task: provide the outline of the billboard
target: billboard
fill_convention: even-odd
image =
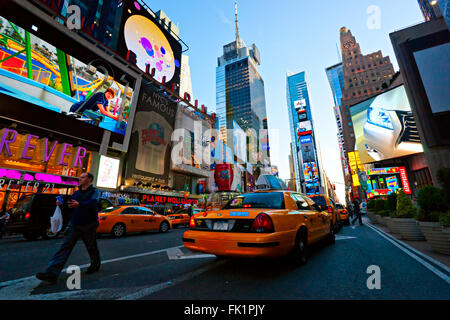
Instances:
[[[315,162],[307,162],[303,163],[303,171],[304,177],[306,182],[317,182],[318,177],[318,173],[317,166]]]
[[[301,110],[305,110],[306,105],[306,101],[305,99],[302,99],[294,101],[294,106],[297,111]]]
[[[113,189],[117,188],[118,176],[119,173],[120,159],[116,159],[109,157],[101,155],[100,159],[97,182],[97,187],[102,188],[109,188]]]
[[[297,125],[297,135],[301,136],[302,135],[311,134],[312,132],[312,125],[311,121],[307,120],[308,121],[299,122]]]
[[[351,114],[354,128],[356,143],[356,148],[359,152],[362,164],[388,159],[400,157],[416,153],[424,152],[422,146],[415,120],[403,85],[400,86],[351,107]]]
[[[171,144],[171,137],[174,129],[177,107],[177,103],[170,100],[155,89],[152,84],[144,80],[140,92],[137,110],[131,137],[126,177],[137,180],[142,180],[148,182],[153,182],[160,185],[167,185],[170,166]]]
[[[302,162],[314,162],[315,160],[315,155],[314,148],[312,144],[313,143],[307,143],[305,144],[301,144],[301,150],[302,158]]]
[[[312,144],[312,139],[311,135],[303,135],[305,136],[301,136],[300,139],[300,143],[303,144]]]
[[[78,57],[71,56],[64,52],[62,48],[58,48],[19,26],[12,27],[8,20],[0,16],[0,38],[3,44],[0,48],[0,89],[1,93],[32,104],[38,108],[42,108],[56,112],[78,120],[119,134],[124,135],[129,121],[128,117],[134,89],[112,75],[100,62],[85,61],[83,57]]]
[[[123,12],[117,48],[119,54],[125,58],[131,50],[135,57],[136,64],[142,71],[146,71],[147,65],[149,65],[150,70],[154,69],[154,78],[161,83],[165,77],[165,83],[170,87],[172,83],[179,85],[180,81],[180,77],[181,57],[182,49],[181,45],[170,32],[164,29],[150,12],[136,1],[130,0],[125,0],[123,3]]]
[[[163,76],[169,86],[174,82],[179,85],[182,47],[172,34],[159,24],[153,12],[138,1],[130,0],[83,1],[81,5],[79,0],[29,0],[45,6],[66,19],[66,26],[73,18],[73,9],[69,10],[74,4],[79,8],[81,17],[79,28],[84,34],[97,40],[117,53],[124,58],[131,57],[139,68],[145,72],[146,64],[150,64],[150,70],[155,69],[154,78],[161,83]],[[131,51],[131,56],[127,53]]]

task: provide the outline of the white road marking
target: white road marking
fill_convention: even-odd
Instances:
[[[6,294],[10,294],[17,298],[20,296],[16,295],[20,292],[22,295],[22,297],[27,297],[27,299],[32,299],[30,292],[42,282],[34,277],[34,275],[28,277],[2,282],[0,284],[0,299],[10,299]],[[148,252],[111,259],[102,261],[102,265],[114,262],[126,260],[161,253],[166,252],[170,250],[178,249],[185,246],[183,245],[175,247],[169,248]],[[68,291],[67,293],[61,292],[62,296],[68,295],[72,295],[77,292],[81,292],[78,290],[76,291]],[[86,268],[91,264],[85,264],[80,266],[81,269]],[[36,295],[32,298],[40,296],[42,297],[45,295]],[[64,273],[67,268],[63,268],[62,273]],[[56,295],[55,293],[50,295]]]
[[[169,259],[172,260],[190,259],[205,258],[214,258],[215,256],[216,255],[208,254],[198,254],[190,252],[189,253],[185,253],[178,248],[172,248],[167,250],[167,254]]]
[[[164,282],[159,284],[148,287],[131,294],[124,296],[116,300],[136,300],[145,297],[162,290],[169,287],[191,279],[200,275],[225,263],[225,260],[219,260],[205,266],[192,272],[169,281]]]
[[[358,237],[346,236],[335,235],[335,240],[342,240],[351,239],[355,239]]]
[[[408,255],[434,273],[445,281],[449,284],[450,284],[450,277],[446,275],[412,252],[406,249],[399,244],[395,241],[391,239],[386,235],[385,236],[385,232],[369,224],[366,225],[372,228],[372,229],[401,250]],[[432,261],[438,265],[443,265],[436,261],[430,257],[427,257],[428,260]],[[417,252],[417,251],[409,246],[402,242],[402,244],[412,249],[412,250]],[[444,266],[444,268],[447,272],[448,268]]]

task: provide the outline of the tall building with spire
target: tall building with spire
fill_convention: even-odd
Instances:
[[[235,40],[223,46],[223,55],[218,58],[218,65],[216,69],[216,108],[219,125],[219,129],[221,138],[229,147],[233,148],[233,130],[237,130],[241,129],[245,132],[252,131],[255,136],[257,142],[255,146],[247,150],[247,160],[253,163],[260,162],[261,165],[270,166],[268,135],[260,130],[264,129],[268,130],[267,121],[264,86],[264,82],[258,70],[261,61],[259,51],[255,44],[248,47],[240,37],[238,19],[237,4],[235,1]]]

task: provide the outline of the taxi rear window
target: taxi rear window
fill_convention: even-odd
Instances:
[[[258,208],[281,209],[285,209],[284,200],[284,194],[281,192],[265,192],[263,193],[253,193],[240,195],[235,197],[226,204],[222,209],[251,208]]]
[[[327,205],[325,198],[322,196],[311,196],[310,198],[316,203],[319,205]]]

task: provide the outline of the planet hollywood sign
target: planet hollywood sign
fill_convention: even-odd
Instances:
[[[169,203],[177,205],[184,204],[197,204],[198,200],[196,199],[183,198],[179,197],[170,196],[150,195],[143,195],[142,198],[142,202],[145,203],[157,203],[155,202],[162,203]]]

